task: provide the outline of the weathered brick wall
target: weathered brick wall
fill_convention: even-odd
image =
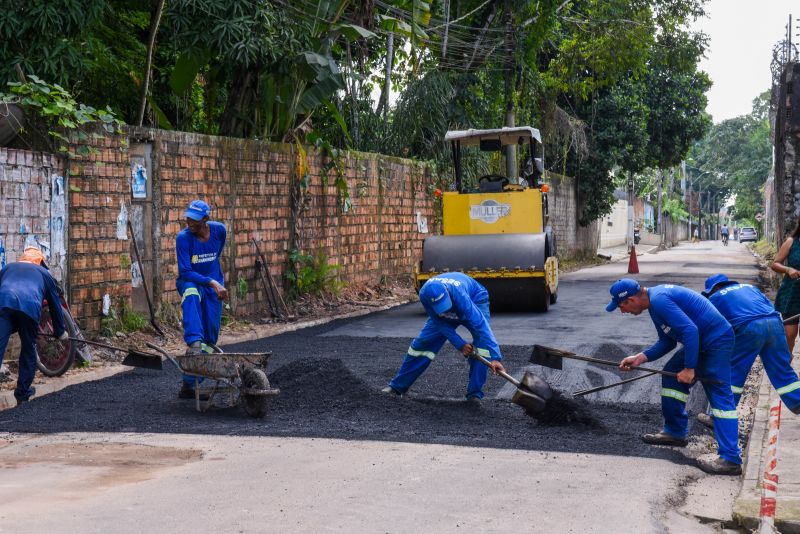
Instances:
[[[126,178],[129,174],[128,165],[127,138],[120,136],[101,136],[71,145],[68,182],[69,208],[69,240],[68,255],[69,275],[68,288],[69,300],[73,314],[81,320],[82,327],[97,330],[100,325],[103,295],[107,294],[113,299],[129,297],[131,288],[129,241],[118,238],[117,223],[121,211],[126,212],[130,201],[130,185]],[[84,153],[88,142],[92,148],[91,153]]]
[[[50,154],[12,149],[0,148],[0,266],[15,261],[22,252],[26,244],[38,244],[50,258],[49,266],[55,277],[61,281],[65,270],[66,219],[64,177],[64,164],[62,159]]]
[[[549,195],[549,203],[550,221],[556,235],[558,254],[561,258],[592,256],[597,252],[599,234],[599,222],[596,221],[585,227],[578,224],[578,213],[579,209],[575,179],[553,173],[547,173],[547,180],[551,187]]]
[[[145,240],[152,246],[155,302],[179,303],[174,283],[177,272],[174,248],[175,237],[183,227],[183,212],[191,200],[202,197],[212,208],[212,218],[227,224],[228,240],[223,257],[226,285],[232,293],[231,305],[237,315],[263,311],[265,298],[255,267],[254,237],[271,266],[272,274],[280,285],[289,252],[293,247],[307,253],[323,253],[339,267],[339,277],[348,284],[375,284],[386,278],[409,277],[413,263],[420,255],[424,234],[418,231],[416,214],[433,221],[433,198],[428,186],[432,179],[426,166],[407,160],[353,152],[347,153],[342,161],[352,206],[343,214],[334,169],[323,173],[327,159],[311,148],[305,160],[309,173],[299,216],[292,211],[292,185],[296,180],[299,158],[296,146],[130,127],[122,136],[108,136],[92,141],[99,153],[72,157],[70,171],[72,232],[70,236],[71,297],[86,328],[99,328],[104,293],[116,300],[131,296],[131,250],[124,229],[131,203],[131,156],[127,151],[128,141],[152,146],[150,173],[153,191],[152,232]]]

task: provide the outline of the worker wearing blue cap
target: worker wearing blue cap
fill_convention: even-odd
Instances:
[[[622,313],[638,315],[647,309],[658,333],[658,341],[642,352],[625,358],[620,362],[620,370],[629,371],[646,362],[656,360],[674,349],[679,342],[683,345],[664,366],[664,370],[677,373],[677,377],[663,376],[661,395],[664,426],[661,432],[643,435],[643,441],[650,444],[685,447],[688,443],[688,414],[686,408],[690,388],[696,379],[700,380],[708,398],[715,421],[714,430],[719,456],[713,460],[697,459],[700,469],[712,474],[735,475],[741,474],[741,457],[738,442],[738,421],[735,402],[730,387],[731,370],[730,362],[734,346],[734,333],[729,323],[712,304],[699,293],[683,287],[669,284],[648,288],[631,279],[620,279],[609,288],[612,298],[605,310],[610,312],[619,307]]]
[[[761,291],[749,284],[743,284],[730,280],[723,274],[716,274],[706,279],[704,294],[733,327],[736,338],[731,365],[731,386],[734,399],[737,406],[743,390],[744,384],[756,357],[760,355],[763,366],[770,381],[777,391],[785,405],[795,414],[800,414],[800,381],[790,362],[792,358],[788,345],[780,313],[776,311],[773,305]],[[707,424],[706,418],[697,417]]]
[[[207,344],[216,344],[219,335],[221,319],[222,303],[228,296],[221,267],[220,258],[226,242],[226,228],[222,223],[209,221],[210,209],[207,203],[201,200],[194,200],[185,211],[186,227],[176,237],[176,249],[178,265],[178,275],[176,286],[181,297],[182,321],[185,341],[188,347],[187,353],[214,352]],[[194,398],[195,377],[184,375],[179,398]]]
[[[428,318],[420,334],[412,341],[401,367],[384,392],[403,395],[427,368],[447,340],[466,357],[474,351],[491,361],[492,372],[504,371],[500,349],[490,327],[489,299],[487,290],[479,283],[464,273],[453,272],[437,275],[426,282],[421,288],[419,296]],[[474,359],[470,359],[469,381],[466,395],[467,399],[483,399],[483,389],[487,376],[487,367]],[[456,331],[457,327],[464,325],[473,337],[472,344],[465,341]]]

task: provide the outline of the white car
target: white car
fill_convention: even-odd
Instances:
[[[756,229],[752,227],[742,227],[739,231],[738,237],[740,243],[747,241],[754,241],[752,242],[758,241],[758,233]]]

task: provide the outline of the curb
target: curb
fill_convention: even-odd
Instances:
[[[748,530],[757,531],[760,523],[760,517],[764,453],[767,447],[769,410],[772,387],[763,370],[753,425],[744,458],[744,470],[739,493],[734,502],[732,516],[735,523]],[[778,490],[778,505],[775,517],[775,526],[779,532],[786,534],[800,534],[800,499],[781,497],[779,481]],[[778,443],[778,453],[780,458],[780,437]],[[777,467],[780,472],[780,459]]]
[[[122,372],[132,369],[121,365],[102,367],[101,369],[93,370],[55,379],[51,382],[35,385],[36,393],[33,399],[55,392],[70,386],[85,382],[104,379]],[[0,392],[0,411],[16,407],[16,401],[12,390]]]

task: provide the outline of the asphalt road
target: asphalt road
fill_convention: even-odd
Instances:
[[[693,456],[707,451],[707,431],[693,428],[698,437],[688,451],[643,445],[640,434],[660,429],[659,382],[654,376],[574,402],[580,421],[556,420],[544,425],[507,401],[513,389],[499,378],[489,377],[485,400],[477,407],[463,400],[467,377],[465,360],[448,345],[404,399],[378,393],[398,368],[409,342],[425,320],[418,304],[225,348],[229,351],[273,351],[268,373],[273,386],[281,389],[265,419],[251,419],[235,407],[195,413],[192,402],[177,400],[178,372],[136,370],[104,380],[71,387],[0,415],[0,531],[23,528],[90,532],[107,530],[188,532],[223,524],[244,532],[347,531],[351,532],[464,531],[506,532],[525,524],[537,532],[581,532],[660,531],[703,531],[706,527],[676,519],[688,482],[708,478],[693,466]],[[625,264],[615,263],[563,276],[558,303],[546,314],[495,314],[493,324],[508,369],[517,376],[527,369],[538,373],[563,393],[620,380],[617,370],[570,361],[561,372],[528,364],[531,344],[538,343],[614,360],[642,349],[656,338],[649,318],[605,313],[609,283],[625,274]],[[642,284],[681,283],[698,290],[707,276],[720,271],[743,281],[756,279],[755,259],[736,243],[726,248],[706,242],[639,258]],[[38,509],[32,488],[49,483],[57,504],[49,514],[30,514]],[[97,475],[108,482],[109,492],[71,491],[64,481],[88,487]],[[107,443],[111,461],[85,466],[74,458],[97,455]],[[108,475],[129,462],[140,466],[141,480],[127,473]],[[696,386],[692,410],[703,409],[702,391]],[[142,454],[163,449],[173,461],[157,463],[160,453]],[[26,451],[49,451],[26,463]],[[42,465],[58,465],[59,481]],[[725,493],[731,481],[711,484]]]

